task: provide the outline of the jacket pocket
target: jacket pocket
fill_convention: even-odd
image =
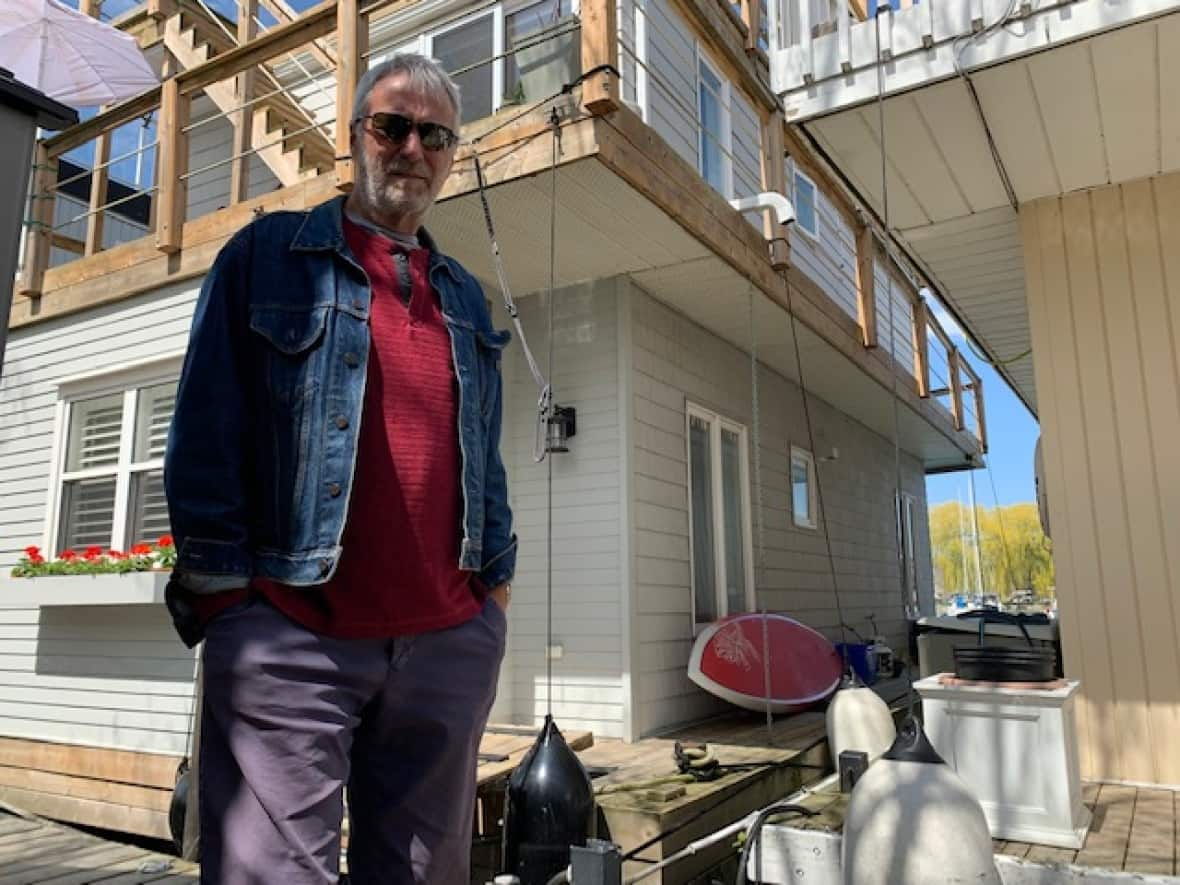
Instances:
[[[251,308],[250,329],[258,336],[269,407],[258,418],[265,436],[269,438],[269,457],[260,458],[260,468],[269,478],[268,513],[263,520],[269,536],[263,540],[273,547],[295,543],[300,521],[296,517],[302,502],[314,501],[314,493],[309,487],[309,473],[313,473],[311,442],[317,435],[318,415],[316,391],[321,385],[320,376],[326,367],[323,361],[329,308],[283,309],[285,308]]]
[[[501,380],[501,363],[503,351],[511,338],[509,331],[486,331],[476,330],[476,345],[480,382],[481,404],[481,415],[486,419],[490,417],[498,397]]]

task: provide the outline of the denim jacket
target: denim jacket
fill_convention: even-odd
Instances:
[[[220,252],[204,282],[195,312],[165,458],[165,480],[172,531],[178,545],[176,576],[186,589],[203,594],[245,586],[254,575],[301,587],[329,580],[337,567],[353,483],[370,344],[368,278],[347,247],[342,229],[343,196],[304,212],[280,212],[260,217],[235,235]],[[501,356],[510,334],[493,330],[480,284],[455,261],[443,255],[424,237],[430,251],[429,280],[438,295],[450,336],[458,391],[457,424],[462,466],[463,524],[456,527],[458,567],[476,573],[489,588],[512,578],[516,547],[499,444],[502,417]]]

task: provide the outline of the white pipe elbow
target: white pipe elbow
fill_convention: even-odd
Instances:
[[[743,213],[755,212],[769,209],[774,212],[777,223],[784,226],[794,221],[796,217],[794,209],[790,201],[783,195],[773,191],[769,191],[742,198],[731,200],[730,205],[736,210]]]

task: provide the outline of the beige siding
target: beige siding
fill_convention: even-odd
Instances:
[[[685,671],[692,643],[687,460],[685,433],[685,401],[696,402],[746,426],[753,446],[750,357],[634,287],[629,298],[633,349],[630,476],[635,496],[632,547],[635,572],[634,601],[638,650],[635,664],[637,735],[704,716],[725,706],[690,684]],[[863,632],[871,613],[897,649],[905,646],[895,539],[894,496],[894,452],[892,443],[823,402],[809,398],[817,456],[839,449],[839,459],[818,464],[844,620]],[[763,553],[759,556],[757,513],[752,520],[759,607],[788,613],[838,640],[840,623],[823,532],[794,527],[789,508],[789,447],[810,448],[799,388],[762,365],[759,378]],[[923,472],[918,461],[902,453],[903,488],[916,498],[917,555],[921,599],[931,605],[930,568]],[[750,455],[751,503],[756,502],[758,481]]]
[[[624,586],[621,544],[624,499],[620,484],[618,396],[618,316],[615,280],[602,280],[559,290],[554,301],[554,370],[551,377],[557,403],[577,407],[577,434],[566,453],[553,455],[553,604],[554,644],[562,647],[563,657],[553,661],[553,710],[560,727],[589,729],[597,736],[622,737],[624,730]],[[493,719],[539,723],[546,710],[547,492],[548,464],[532,460],[537,409],[537,390],[515,335],[505,357],[505,421],[501,442],[520,547],[513,589],[509,642]],[[543,372],[548,364],[548,298],[542,294],[519,299],[519,308],[528,339]],[[510,329],[511,322],[497,304],[496,326]]]
[[[1079,729],[1084,776],[1180,784],[1180,610],[1180,464],[1174,454],[1180,434],[1180,252],[1180,174],[1033,203],[1020,211],[1033,338],[1066,673],[1082,680]]]

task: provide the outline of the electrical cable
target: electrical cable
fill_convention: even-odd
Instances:
[[[546,418],[552,418],[552,381],[554,370],[554,310],[556,282],[557,171],[558,157],[560,149],[560,120],[554,108],[550,120],[553,129],[552,144],[550,204],[548,320],[548,352],[547,369],[550,379],[549,390],[549,413]],[[546,644],[545,652],[547,687],[546,692],[547,718],[551,720],[553,711],[553,471],[553,459],[548,457],[546,487],[547,509],[546,557],[547,561]],[[547,448],[547,424],[539,428],[546,435],[544,448]]]

